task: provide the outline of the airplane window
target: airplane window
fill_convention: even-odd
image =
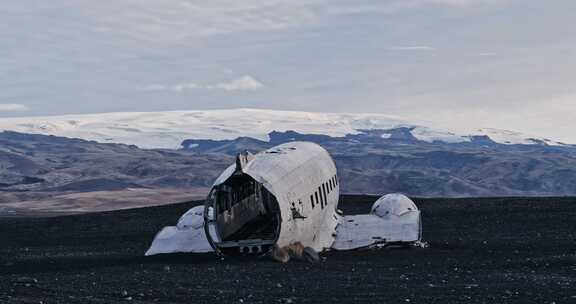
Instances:
[[[316,190],[315,195],[316,203],[318,203],[319,202],[318,193]]]
[[[318,192],[320,200],[321,207],[323,210],[325,203],[324,198],[322,194],[322,189],[320,185],[318,188]]]
[[[327,205],[327,201],[326,188],[326,183],[325,183],[323,184],[322,185],[323,193],[324,201],[324,205]]]
[[[331,192],[333,188],[332,178],[331,180],[330,178],[329,183],[329,192]]]
[[[310,199],[312,208],[314,208],[315,204],[314,203],[314,199],[313,195],[310,195]]]

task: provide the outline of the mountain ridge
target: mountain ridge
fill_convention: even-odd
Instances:
[[[484,138],[462,143],[426,142],[396,135],[382,141],[380,130],[366,130],[354,135],[335,137],[320,134],[303,134],[293,131],[268,133],[268,141],[245,137],[232,140],[184,140],[181,150],[141,149],[132,145],[106,143],[61,137],[5,131],[0,133],[0,203],[47,198],[75,193],[111,191],[123,191],[127,189],[180,189],[183,193],[199,188],[203,194],[219,174],[232,162],[236,153],[246,150],[256,153],[282,142],[305,140],[315,142],[327,149],[335,160],[344,193],[362,193],[379,194],[399,192],[412,196],[434,197],[541,196],[576,196],[576,149],[570,146],[524,145],[499,144]]]
[[[471,132],[464,132],[428,126],[424,123],[412,123],[399,117],[382,114],[366,114],[326,113],[248,109],[222,110],[139,112],[124,112],[36,117],[0,118],[0,130],[94,140],[103,143],[115,143],[133,145],[148,149],[178,149],[183,141],[189,139],[218,140],[234,140],[241,137],[248,137],[269,142],[268,134],[275,131],[280,132],[293,131],[303,134],[327,135],[333,137],[344,137],[358,134],[365,130],[382,130],[381,139],[387,139],[397,136],[401,130],[415,139],[425,142],[464,143],[473,141],[477,138],[486,137],[497,143],[515,145],[515,144],[557,146],[571,146],[564,143],[537,136],[526,135],[518,132],[488,128],[477,129]]]
[[[571,195],[576,192],[576,148],[568,146],[526,145],[500,144],[485,138],[478,138],[470,142],[454,143],[434,142],[430,143],[399,136],[382,140],[379,130],[366,130],[358,134],[336,139],[327,135],[300,134],[294,131],[282,132],[273,132],[269,134],[270,141],[263,141],[244,137],[234,140],[187,140],[183,142],[183,148],[198,153],[224,153],[232,156],[243,150],[259,151],[284,142],[295,141],[310,141],[318,143],[328,150],[334,158],[342,180],[343,190],[348,193],[378,193],[400,192],[418,196],[540,196]]]

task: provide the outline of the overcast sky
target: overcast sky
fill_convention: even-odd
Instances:
[[[19,0],[0,2],[0,117],[126,111],[184,110],[246,107],[327,112],[363,112],[393,114],[407,118],[432,121],[441,126],[466,129],[481,127],[505,128],[576,144],[576,0],[224,0]]]

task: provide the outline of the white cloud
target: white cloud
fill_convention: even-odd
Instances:
[[[412,9],[416,9],[427,6],[440,6],[456,8],[463,8],[477,6],[482,6],[502,4],[509,2],[511,0],[384,0],[382,1],[351,1],[352,4],[346,4],[342,3],[334,4],[327,1],[326,3],[325,11],[334,15],[347,15],[371,13],[392,14],[406,10]]]
[[[406,7],[417,7],[427,5],[440,5],[454,7],[462,7],[479,6],[494,5],[503,4],[508,2],[511,0],[396,0],[387,2],[392,2],[397,4],[402,3]]]
[[[454,6],[478,5],[495,4],[504,3],[510,1],[508,0],[414,0],[414,2],[426,4],[429,3],[436,4],[440,4]]]
[[[317,23],[324,15],[344,15],[375,12],[389,14],[402,10],[422,7],[428,5],[438,5],[454,7],[463,7],[499,3],[507,0],[384,0],[380,1],[368,0],[346,2],[329,0],[219,0],[203,1],[181,0],[104,0],[95,2],[91,0],[79,0],[67,3],[66,8],[78,10],[93,26],[91,31],[116,35],[133,40],[158,43],[176,43],[210,36],[246,32],[266,32],[297,27]]]
[[[387,48],[387,50],[396,51],[432,51],[436,50],[436,48],[428,46],[395,46]]]
[[[181,92],[189,90],[201,89],[206,90],[221,90],[230,92],[237,91],[255,91],[261,89],[265,87],[263,83],[253,77],[249,75],[245,75],[238,78],[223,82],[212,84],[200,84],[191,82],[189,83],[181,83],[172,85],[156,84],[150,85],[145,87],[144,90],[159,91],[166,91]]]
[[[325,4],[326,0],[299,0],[295,1],[277,0],[215,0],[207,1],[165,0],[161,1],[153,0],[105,0],[97,2],[85,0],[78,2],[78,9],[95,24],[93,31],[119,35],[132,40],[160,43],[174,43],[193,40],[199,38],[217,35],[247,32],[260,32],[276,30],[280,30],[314,22],[318,18],[316,9],[321,5]]]
[[[481,52],[483,53],[479,53],[475,54],[475,56],[484,57],[492,57],[497,56],[497,53],[493,52]]]
[[[265,86],[261,82],[252,77],[248,75],[245,75],[241,77],[228,82],[219,83],[207,88],[212,89],[222,89],[228,91],[254,91],[262,88]]]
[[[0,112],[12,112],[27,111],[30,109],[26,106],[21,104],[0,104]]]

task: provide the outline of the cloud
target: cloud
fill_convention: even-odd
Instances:
[[[333,15],[350,15],[371,13],[392,14],[412,9],[417,9],[428,6],[437,6],[448,7],[458,9],[472,7],[477,7],[502,4],[509,2],[511,0],[383,0],[379,1],[353,1],[352,4],[347,4],[341,3],[335,4],[328,2],[325,3],[324,11]]]
[[[472,56],[483,57],[493,57],[498,55],[497,53],[493,52],[482,52],[480,53],[472,54]]]
[[[510,0],[412,0],[415,2],[423,4],[439,4],[453,6],[457,6],[478,5],[485,5],[505,3],[509,1]]]
[[[245,75],[241,77],[228,82],[223,83],[219,83],[207,88],[212,89],[222,89],[228,91],[254,91],[262,88],[265,86],[261,82],[248,75]]]
[[[453,7],[462,7],[481,6],[492,5],[505,4],[511,0],[395,0],[393,1],[386,1],[389,2],[396,3],[396,4],[400,3],[404,4],[404,7],[417,7],[427,5],[439,5]]]
[[[0,104],[0,112],[12,112],[27,111],[30,109],[26,106],[21,104]]]
[[[436,50],[436,48],[428,46],[395,46],[387,48],[387,50],[396,51],[432,51]]]
[[[279,0],[224,0],[202,1],[172,0],[104,0],[97,3],[90,0],[77,1],[78,9],[94,24],[93,31],[116,35],[132,40],[159,43],[171,43],[186,42],[200,38],[221,35],[246,32],[265,32],[296,27],[314,22],[318,19],[317,10],[320,6],[326,4],[326,0],[297,0],[293,1]]]
[[[327,15],[345,15],[365,13],[380,13],[389,14],[408,9],[415,9],[429,5],[460,7],[477,6],[503,2],[506,0],[363,0],[350,2],[329,0],[224,0],[201,1],[181,0],[103,0],[99,1],[85,0],[69,1],[55,0],[66,4],[65,9],[77,11],[92,25],[92,31],[103,34],[117,35],[135,41],[161,43],[172,43],[185,42],[199,38],[245,32],[268,32],[293,28],[317,23],[322,18]]]
[[[171,85],[155,84],[147,86],[143,89],[154,91],[166,91],[181,92],[189,90],[194,90],[198,89],[203,90],[219,90],[231,92],[238,91],[255,91],[265,87],[263,83],[249,75],[245,75],[229,81],[212,84],[200,84],[191,82],[189,83],[182,83]]]

